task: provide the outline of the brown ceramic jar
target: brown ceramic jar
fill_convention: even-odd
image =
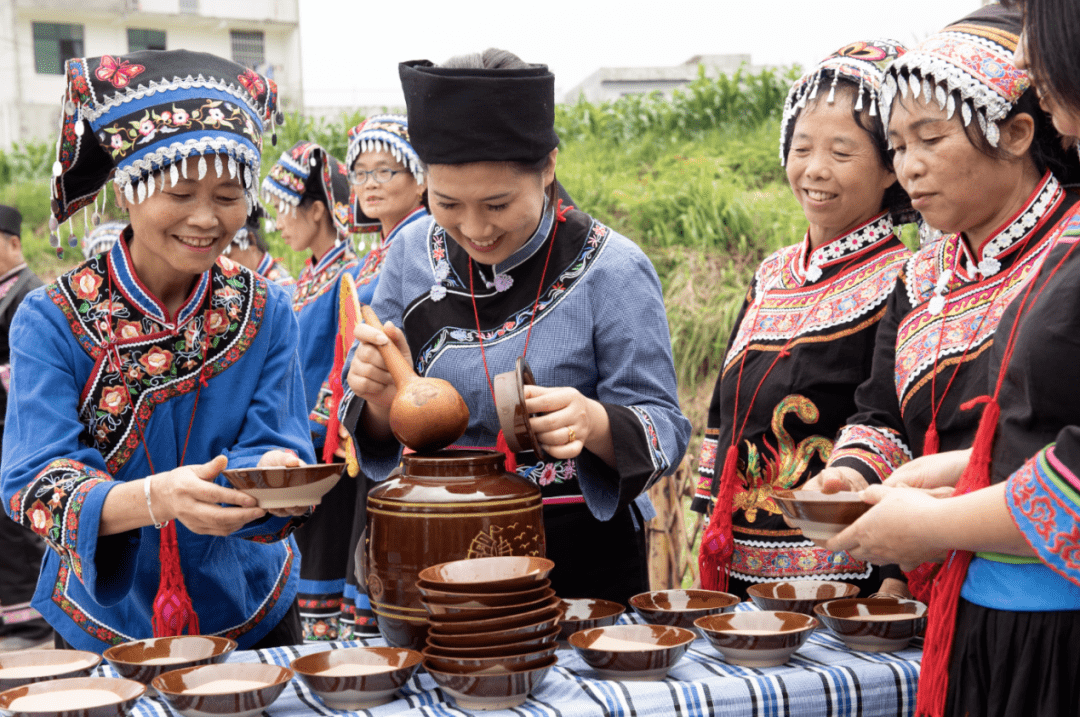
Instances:
[[[367,590],[381,633],[390,645],[423,650],[427,633],[427,613],[415,584],[419,572],[429,566],[453,560],[508,555],[545,557],[542,499],[539,488],[534,483],[504,470],[504,455],[494,451],[445,450],[433,453],[404,455],[402,467],[369,493],[365,549],[356,552],[363,556]]]

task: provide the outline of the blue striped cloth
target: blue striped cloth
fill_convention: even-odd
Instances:
[[[909,648],[893,653],[852,652],[822,625],[786,666],[758,669],[730,665],[703,639],[697,639],[664,680],[615,682],[600,679],[570,648],[557,651],[559,662],[525,704],[512,710],[486,711],[479,715],[529,717],[636,717],[646,715],[677,715],[681,717],[864,717],[913,715],[923,640],[917,638]],[[379,717],[410,714],[431,717],[459,717],[467,714],[420,668],[393,702],[362,712],[344,712],[327,709],[299,678],[293,680],[275,703],[262,714],[268,717],[290,717],[360,715]],[[234,653],[230,662],[267,662],[287,666],[296,657],[323,650],[364,645],[386,645],[380,637],[356,641],[307,645]],[[175,715],[159,697],[141,699],[131,714],[141,717],[171,717]],[[96,674],[118,676],[104,661]],[[635,614],[622,617],[622,623],[641,622]],[[748,602],[737,609],[755,609]]]

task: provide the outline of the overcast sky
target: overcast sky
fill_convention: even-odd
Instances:
[[[529,62],[546,63],[556,75],[556,99],[600,67],[677,65],[698,54],[751,54],[753,64],[809,66],[848,42],[886,36],[911,45],[979,7],[981,0],[669,0],[605,2],[586,0],[381,0],[300,0],[302,54],[305,101],[309,107],[403,105],[397,73],[397,62],[425,58],[439,63],[451,56],[495,46],[513,51]]]

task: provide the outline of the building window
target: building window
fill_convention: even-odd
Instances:
[[[232,56],[233,62],[252,68],[265,63],[264,33],[260,31],[235,31],[230,31]]]
[[[83,25],[33,22],[32,27],[36,72],[40,74],[64,75],[64,64],[66,60],[83,56]]]
[[[179,12],[183,14],[198,14],[198,0],[179,0]]]
[[[134,52],[146,50],[166,50],[166,31],[143,29],[135,29],[129,28],[127,32],[128,48],[128,52]]]

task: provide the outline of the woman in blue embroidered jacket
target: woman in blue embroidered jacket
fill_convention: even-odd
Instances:
[[[528,65],[509,53],[492,50],[435,67],[425,61],[400,64],[413,146],[425,164],[432,218],[416,222],[399,236],[387,255],[372,306],[420,374],[448,379],[464,397],[472,415],[460,445],[494,447],[500,429],[487,377],[512,369],[517,358],[525,353],[540,387],[526,390],[533,426],[552,461],[537,463],[533,454],[521,454],[518,470],[538,482],[543,496],[548,557],[554,559],[553,586],[560,595],[602,597],[623,601],[648,587],[642,519],[652,516],[644,489],[677,466],[688,442],[689,424],[679,411],[667,324],[659,282],[649,261],[635,245],[582,212],[558,206],[554,179],[558,139],[553,130],[554,78],[544,65]],[[347,427],[360,418],[355,431],[365,474],[382,481],[397,464],[401,449],[388,430],[387,411],[395,391],[374,344],[386,340],[379,332],[360,325],[355,333],[360,342],[347,379],[359,399],[343,405]]]
[[[173,51],[68,60],[62,134],[54,176],[54,219],[61,221],[88,204],[111,178],[120,205],[130,211],[130,225],[109,252],[92,258],[27,298],[12,327],[12,379],[0,477],[5,508],[13,518],[44,537],[50,545],[33,602],[67,644],[96,652],[126,640],[190,631],[234,637],[242,647],[297,642],[300,628],[295,606],[298,560],[291,534],[297,520],[285,514],[270,516],[218,475],[224,466],[281,465],[313,460],[297,356],[297,332],[286,292],[219,255],[243,223],[256,199],[262,128],[276,113],[276,85],[244,67],[207,54]],[[206,78],[197,89],[180,79],[192,75]],[[144,90],[147,80],[157,84],[153,95]]]
[[[359,265],[349,236],[356,227],[353,220],[354,201],[346,167],[317,144],[302,140],[281,156],[262,183],[264,201],[276,208],[276,223],[283,240],[296,252],[311,252],[293,288],[293,307],[299,326],[299,345],[311,434],[317,455],[330,463],[335,457],[324,450],[329,420],[328,402],[332,395],[330,377],[334,369],[334,345],[337,337],[341,280],[346,273],[356,278]],[[346,477],[331,490],[309,521],[295,535],[303,557],[299,602],[305,640],[335,640],[339,638],[339,620],[347,566],[351,550],[341,536],[353,522],[357,482]]]
[[[1080,402],[1080,351],[1077,346],[1080,324],[1080,205],[1075,205],[1057,227],[1054,246],[1024,293],[1008,306],[994,336],[988,380],[982,390],[995,398],[987,404],[974,449],[917,460],[920,468],[863,492],[866,500],[877,504],[857,523],[832,541],[869,560],[913,563],[941,559],[952,549],[945,575],[934,594],[919,693],[919,715],[1074,715],[1080,702],[1080,649]],[[1075,152],[1080,127],[1080,7],[1073,0],[1026,0],[1024,37],[1015,58],[1018,68],[1030,64],[1032,76],[1056,127]],[[957,497],[934,499],[925,490],[956,486]]]
[[[885,66],[905,49],[889,39],[852,43],[829,56],[792,86],[786,103],[781,132],[781,160],[810,226],[803,241],[768,256],[757,270],[732,334],[712,399],[699,465],[701,478],[692,509],[713,514],[703,536],[700,557],[702,586],[726,590],[745,598],[750,584],[789,579],[837,579],[855,583],[868,595],[882,583],[873,566],[821,548],[785,524],[773,497],[774,491],[798,487],[824,466],[837,431],[854,408],[853,390],[868,377],[877,328],[901,265],[911,255],[895,234],[894,226],[907,221],[910,205],[891,168],[876,102]]]
[[[380,278],[384,260],[393,243],[409,226],[428,217],[424,202],[426,186],[421,162],[410,142],[407,119],[404,115],[372,115],[350,130],[346,162],[356,198],[355,214],[358,226],[373,221],[379,238],[362,260],[356,279],[357,295],[361,303],[370,304]],[[366,594],[357,582],[353,546],[357,545],[366,527],[366,502],[369,485],[368,478],[361,473],[358,477],[351,536],[346,545],[349,553],[340,622],[340,639],[351,639],[354,634],[372,633],[376,631],[375,617]],[[344,395],[339,391],[330,404],[339,405]],[[329,429],[335,426],[332,420]]]

